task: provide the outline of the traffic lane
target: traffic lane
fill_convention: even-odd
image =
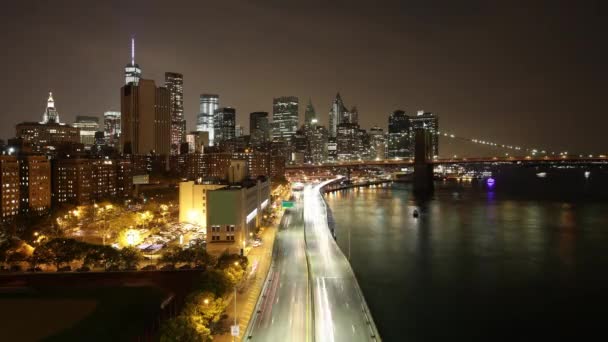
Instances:
[[[356,286],[356,280],[348,262],[333,239],[327,225],[325,212],[318,189],[311,188],[305,191],[305,217],[308,249],[315,296],[315,310],[316,338],[325,341],[367,341],[371,339],[366,317],[363,312],[363,305]]]
[[[303,222],[301,218],[301,210],[288,210],[288,215],[285,220],[285,225],[277,237],[278,248],[275,262],[276,270],[272,278],[271,288],[269,289],[261,307],[262,313],[253,330],[252,339],[260,341],[278,341],[282,340],[297,341],[305,341],[306,335],[307,277],[305,253],[305,246],[303,240]]]

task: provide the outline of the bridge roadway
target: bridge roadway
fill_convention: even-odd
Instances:
[[[380,341],[379,337],[348,261],[335,242],[328,228],[324,203],[319,190],[327,182],[314,186],[307,185],[303,192],[303,198],[297,198],[294,209],[287,209],[277,238],[273,264],[253,318],[246,334],[250,341],[314,341],[331,342],[354,341]]]
[[[439,165],[458,164],[502,163],[504,164],[521,163],[551,163],[574,164],[608,164],[608,156],[602,155],[591,157],[557,156],[545,156],[541,157],[525,156],[495,157],[469,158],[457,158],[435,159],[428,163]],[[296,170],[315,169],[341,167],[368,166],[410,166],[414,165],[414,159],[388,159],[384,160],[347,161],[334,163],[316,164],[286,165],[286,171]]]

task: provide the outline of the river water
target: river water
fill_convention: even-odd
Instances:
[[[434,197],[426,201],[417,201],[412,194],[410,186],[402,184],[368,188],[353,189],[327,194],[325,198],[333,213],[338,244],[350,261],[384,341],[473,341],[592,340],[608,339],[604,330],[608,315],[608,175],[596,175],[594,184],[579,174],[541,179],[529,174],[515,176],[499,175],[492,187],[486,181],[468,182],[437,182]],[[412,214],[414,208],[422,213],[417,219]]]

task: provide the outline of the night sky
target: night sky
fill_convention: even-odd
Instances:
[[[284,95],[300,96],[302,119],[305,102],[311,97],[324,125],[332,99],[339,90],[347,106],[358,106],[363,128],[377,124],[386,129],[388,113],[399,108],[411,113],[421,109],[439,114],[441,130],[468,137],[493,138],[497,141],[573,152],[608,153],[605,133],[608,126],[607,106],[608,8],[602,1],[318,1],[241,0],[203,1],[94,1],[21,1],[4,2],[0,14],[0,36],[3,48],[0,57],[3,79],[0,95],[0,138],[14,137],[14,125],[20,121],[41,119],[49,89],[53,91],[62,122],[72,122],[76,115],[102,115],[103,111],[120,109],[119,90],[124,81],[123,68],[129,61],[130,36],[136,36],[136,62],[142,67],[143,76],[163,85],[165,71],[182,72],[185,79],[185,113],[189,130],[195,127],[199,93],[220,93],[220,105],[236,107],[238,122],[248,129],[248,113],[259,110],[272,112],[272,97]],[[460,152],[443,145],[442,155]]]

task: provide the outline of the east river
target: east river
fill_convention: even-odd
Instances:
[[[328,194],[325,198],[333,213],[338,244],[350,260],[382,337],[386,341],[482,341],[607,340],[608,313],[608,175],[592,173],[588,179],[578,170],[552,174],[542,178],[529,171],[495,176],[495,184],[489,186],[486,180],[470,182],[438,181],[433,199],[418,202],[412,195],[410,185],[397,184],[381,187],[351,189]],[[412,215],[415,209],[420,212],[419,218]]]

